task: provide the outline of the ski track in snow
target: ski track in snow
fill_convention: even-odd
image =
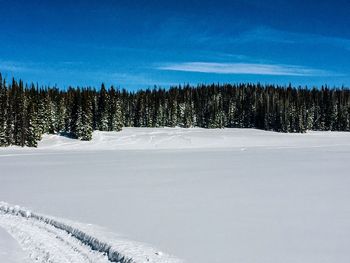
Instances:
[[[30,212],[17,206],[11,206],[4,202],[0,202],[0,226],[6,230],[19,244],[26,253],[28,257],[28,262],[47,263],[100,263],[113,262],[126,263],[149,262],[179,263],[180,261],[167,255],[157,251],[142,251],[136,255],[132,255],[128,256],[118,251],[116,247],[93,236],[92,236],[77,228],[48,217]],[[136,245],[134,253],[140,252]]]

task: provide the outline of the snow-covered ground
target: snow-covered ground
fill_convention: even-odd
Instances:
[[[0,150],[0,200],[27,207],[37,212],[64,219],[99,238],[122,247],[128,255],[141,255],[140,249],[157,256],[161,255],[159,262],[175,262],[176,259],[166,255],[175,255],[187,262],[210,263],[215,262],[274,263],[303,262],[314,263],[331,262],[350,262],[350,161],[350,133],[332,132],[312,132],[305,134],[285,134],[249,129],[227,129],[219,130],[164,128],[154,129],[126,128],[120,133],[95,132],[93,142],[83,142],[53,135],[45,136],[38,149],[22,149],[14,147]],[[9,231],[9,224],[15,224],[10,233],[26,253],[25,247],[16,233],[16,227],[26,225],[22,223],[16,224],[16,220],[28,220],[11,215],[0,215],[0,226]],[[16,244],[0,250],[0,257],[21,249]],[[0,243],[11,238],[0,230]],[[12,221],[7,217],[16,217]],[[26,227],[22,232],[29,232]]]
[[[34,213],[27,209],[1,202],[0,205],[0,225],[8,231],[19,244],[27,255],[25,259],[29,262],[62,263],[99,263],[116,262],[121,263],[158,262],[179,263],[180,261],[172,256],[165,254],[143,244],[134,242],[120,238],[112,238],[90,225],[85,225]],[[13,254],[6,253],[7,249],[6,246],[4,250],[6,258],[17,258],[10,255],[17,254],[17,249]]]
[[[0,262],[5,263],[25,263],[29,262],[27,257],[15,239],[7,232],[2,228],[0,226]]]

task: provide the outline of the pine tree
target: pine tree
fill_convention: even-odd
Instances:
[[[104,84],[102,84],[101,89],[99,93],[98,103],[97,116],[97,126],[99,130],[103,131],[107,131],[108,129],[108,96],[107,91]]]
[[[109,92],[108,117],[108,130],[111,131],[119,131],[121,130],[123,126],[122,109],[120,101],[114,88],[112,86]]]
[[[121,131],[123,126],[122,115],[122,110],[121,103],[120,99],[117,98],[115,104],[115,116],[112,123],[113,131]]]
[[[69,129],[71,136],[77,139],[81,139],[83,131],[82,112],[82,97],[80,89],[77,89],[76,94],[75,92],[71,113],[71,118],[70,129]]]
[[[23,83],[20,79],[19,84],[13,79],[12,84],[13,98],[12,96],[13,110],[13,142],[15,145],[22,146],[22,148],[25,144],[25,127],[26,123],[25,118],[25,100]]]
[[[57,120],[55,130],[60,133],[65,131],[65,122],[67,109],[66,109],[64,97],[61,94],[58,99],[58,104],[56,112]]]
[[[227,115],[228,123],[228,127],[232,128],[236,127],[237,123],[236,116],[236,104],[233,98],[230,98],[229,105],[228,113]]]
[[[8,117],[7,114],[7,91],[5,83],[3,83],[2,76],[0,73],[0,147],[3,146],[7,146],[8,144],[8,140],[6,134],[6,126],[7,122],[6,121]]]
[[[27,123],[26,122],[25,137],[25,145],[29,147],[37,147],[38,143],[37,138],[37,126],[36,128],[37,122],[37,111],[35,110],[34,103],[31,101],[28,106],[27,109],[27,115],[26,119]]]
[[[88,141],[92,139],[93,126],[92,105],[91,100],[87,91],[85,91],[84,93],[83,91],[82,102],[82,112],[80,113],[78,109],[78,114],[81,114],[81,122],[78,134],[78,138],[84,141]]]
[[[6,113],[6,125],[5,132],[6,142],[7,140],[6,146],[13,145],[14,143],[14,123],[13,104],[12,91],[11,87],[8,89],[7,90]]]
[[[169,124],[170,122],[170,127],[174,127],[178,125],[178,104],[176,100],[177,99],[174,99],[171,104],[170,107],[170,117]]]
[[[50,129],[49,128],[49,114],[50,110],[48,107],[49,103],[47,95],[46,95],[44,90],[40,90],[38,96],[37,95],[38,111],[38,127],[39,133],[38,131],[37,138],[39,139],[41,138],[43,134],[48,133]]]

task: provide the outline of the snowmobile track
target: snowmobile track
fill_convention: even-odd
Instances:
[[[5,203],[0,203],[0,225],[5,229],[17,240],[24,250],[28,252],[30,259],[35,262],[46,263],[97,263],[109,262],[132,263],[136,263],[132,258],[122,254],[115,247],[92,236],[76,228],[48,217],[30,212],[17,206],[12,207]]]

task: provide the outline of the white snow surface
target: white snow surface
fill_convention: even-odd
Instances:
[[[130,257],[147,263],[147,256],[153,257],[150,262],[179,262],[172,254],[187,262],[291,263],[299,262],[318,263],[350,263],[350,161],[350,132],[309,132],[305,134],[286,134],[250,129],[221,129],[209,130],[197,128],[188,129],[174,128],[124,128],[123,132],[94,132],[92,142],[83,142],[56,135],[45,135],[37,149],[12,147],[0,150],[0,200],[27,207],[36,212],[53,216],[59,221],[85,232],[99,240],[115,245],[116,249]],[[66,233],[28,218],[0,213],[0,226],[11,234],[14,246],[10,245],[1,251],[22,251],[33,257],[33,251],[37,251],[39,260],[45,252],[55,258],[63,249],[74,253],[74,246],[85,255],[91,253],[92,263],[105,258]],[[34,247],[44,241],[47,247],[39,253]],[[10,238],[0,230],[0,245]],[[28,248],[22,240],[31,240],[34,245]],[[52,237],[63,237],[63,245]]]
[[[0,262],[5,263],[28,263],[30,262],[28,258],[26,257],[24,252],[20,246],[14,238],[2,228],[0,226]]]
[[[284,148],[322,147],[329,146],[333,147],[345,144],[350,145],[349,137],[349,133],[335,132],[310,132],[306,134],[290,134],[280,133],[251,129],[209,129],[193,128],[189,129],[177,128],[125,128],[120,132],[102,132],[98,131],[94,132],[93,140],[89,142],[84,142],[56,135],[46,135],[39,145],[39,149],[78,150],[114,150],[171,149],[201,149],[244,148],[248,147],[275,148],[279,147]]]
[[[125,263],[150,262],[180,262],[178,260],[142,244],[120,239],[112,239],[97,233],[88,227],[65,220],[61,220],[46,216],[34,213],[24,208],[17,206],[12,206],[1,201],[0,206],[0,225],[8,231],[20,244],[30,259],[35,262],[60,263],[83,263],[87,262],[100,263],[114,262]]]

